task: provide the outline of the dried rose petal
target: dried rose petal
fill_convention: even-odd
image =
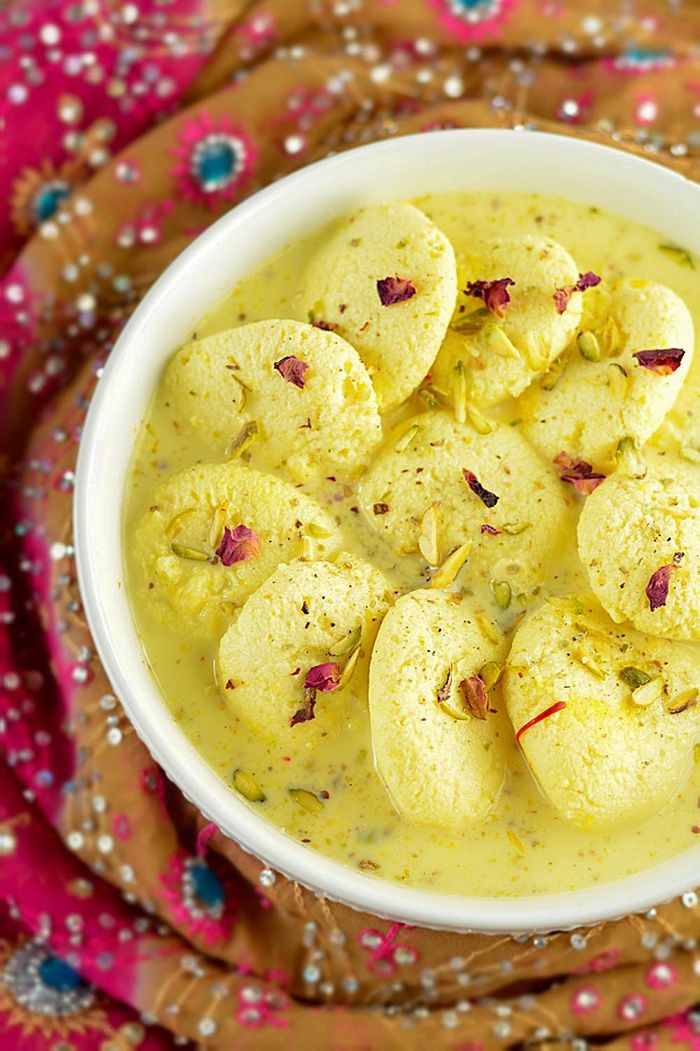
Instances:
[[[305,692],[304,704],[292,716],[289,723],[290,727],[313,720],[315,717],[316,689],[306,689]]]
[[[576,283],[571,285],[567,285],[555,290],[553,297],[557,311],[560,315],[564,313],[572,296],[575,291],[583,292],[589,288],[597,286],[601,282],[601,278],[592,271],[589,271],[583,274],[580,274]]]
[[[483,534],[487,534],[493,536],[501,535],[500,534],[502,531],[487,523],[483,523],[480,528],[480,532]]]
[[[416,289],[412,281],[408,278],[404,278],[387,276],[383,279],[377,280],[376,285],[379,298],[383,306],[387,306],[410,299],[416,294]]]
[[[304,682],[304,687],[324,692],[329,692],[335,690],[338,686],[341,678],[342,670],[339,664],[335,662],[326,662],[310,668],[306,675]]]
[[[553,463],[559,468],[561,480],[573,485],[577,492],[582,495],[588,495],[596,489],[606,477],[604,474],[594,472],[591,464],[583,460],[573,460],[566,452],[562,451],[554,458]]]
[[[508,277],[489,281],[479,280],[467,283],[465,294],[481,299],[488,310],[498,317],[504,317],[505,308],[510,302],[509,286],[514,286],[515,282]]]
[[[274,363],[274,367],[286,381],[296,386],[302,390],[305,385],[305,375],[309,365],[291,354]]]
[[[639,365],[659,375],[670,375],[678,369],[686,352],[680,348],[668,348],[666,349],[653,349],[634,352],[632,356],[637,359]]]
[[[460,690],[464,698],[466,708],[473,717],[481,720],[485,720],[490,709],[487,689],[483,680],[479,675],[475,675],[460,682]]]
[[[328,331],[332,332],[336,330],[337,326],[336,324],[319,319],[311,322],[312,326],[324,331]]]
[[[672,563],[664,565],[652,574],[646,588],[646,593],[649,603],[649,607],[651,612],[666,605],[670,583],[671,573],[680,563],[684,556],[684,552],[675,552]]]
[[[450,668],[445,681],[442,686],[437,689],[437,702],[442,703],[449,701],[451,694],[453,674],[452,668]]]
[[[258,534],[244,525],[240,525],[232,530],[225,526],[222,539],[219,546],[215,552],[223,565],[228,567],[236,563],[243,562],[250,560],[259,554],[260,546],[260,540]]]
[[[390,509],[388,503],[384,502],[378,502],[373,504],[373,513],[376,515],[383,515],[389,512]]]
[[[475,474],[467,469],[463,469],[463,475],[467,483],[474,494],[480,498],[486,507],[492,508],[498,503],[499,497],[493,493],[484,488],[478,480]]]

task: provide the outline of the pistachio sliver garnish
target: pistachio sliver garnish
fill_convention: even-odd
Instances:
[[[602,349],[599,341],[596,335],[591,331],[582,331],[578,333],[576,341],[580,353],[583,358],[589,361],[596,362],[600,361],[602,356]]]
[[[549,360],[547,353],[538,347],[534,337],[531,333],[528,333],[522,344],[523,348],[524,354],[530,367],[535,371],[542,371],[547,367]]]
[[[206,552],[180,544],[176,542],[171,542],[171,549],[175,555],[184,559],[196,561],[209,561],[210,555]]]
[[[360,645],[362,630],[362,625],[357,625],[352,631],[330,647],[328,651],[329,655],[334,656],[344,656],[353,652]]]
[[[618,362],[611,362],[608,369],[607,380],[607,384],[612,393],[616,396],[621,398],[626,395],[628,383],[628,374],[626,369]]]
[[[223,507],[217,507],[214,512],[210,528],[208,541],[211,549],[215,551],[221,541],[226,518],[226,509]]]
[[[596,334],[600,344],[607,354],[612,354],[619,349],[621,342],[621,336],[619,328],[616,322],[612,316],[608,316],[602,326],[598,329]]]
[[[650,682],[652,677],[641,669],[634,666],[625,666],[619,673],[620,679],[633,689],[643,686]]]
[[[197,508],[191,507],[183,510],[178,513],[170,520],[166,526],[165,532],[167,537],[171,538],[179,532],[186,522],[192,515],[197,513]]]
[[[311,537],[317,539],[329,539],[334,533],[315,523],[308,523],[305,527],[306,534]]]
[[[489,421],[471,401],[467,400],[465,403],[466,416],[469,422],[479,434],[484,435],[492,433],[494,429],[494,425]]]
[[[666,705],[666,711],[670,714],[674,715],[681,714],[691,707],[695,706],[700,690],[695,687],[691,687],[682,691],[669,700]]]
[[[494,687],[501,679],[504,670],[502,666],[497,663],[492,661],[488,661],[480,668],[479,675],[488,690]]]
[[[400,453],[405,452],[421,431],[419,424],[412,424],[395,445],[395,452]]]
[[[233,774],[233,782],[234,788],[250,802],[265,802],[266,796],[252,775],[241,769],[236,769]]]
[[[500,531],[508,535],[518,535],[526,530],[530,527],[531,523],[515,521],[503,524],[499,526]]]
[[[247,394],[250,393],[251,389],[248,384],[241,379],[237,374],[236,370],[239,366],[228,365],[227,367],[230,371],[231,376],[235,380],[239,387],[241,396],[241,400],[239,405],[239,409],[243,409],[245,407],[247,399]]]
[[[633,689],[631,696],[634,703],[639,706],[646,706],[650,705],[662,697],[665,687],[664,680],[658,676],[651,679],[647,682]]]
[[[489,350],[501,357],[505,358],[516,359],[520,359],[520,354],[518,350],[503,330],[496,323],[492,321],[484,329],[484,337]]]
[[[355,671],[361,652],[359,645],[353,651],[347,661],[342,671],[337,688],[338,692],[342,691],[347,685],[351,679]]]
[[[455,416],[458,422],[463,423],[466,421],[467,413],[466,407],[467,397],[467,377],[463,362],[459,360],[454,369],[453,405]]]
[[[419,550],[430,566],[437,566],[440,561],[437,509],[436,504],[432,503],[421,516],[418,543]]]
[[[502,634],[496,625],[488,618],[482,614],[478,614],[476,620],[482,632],[488,640],[495,644],[499,643],[502,639]]]
[[[482,330],[484,326],[491,320],[492,316],[491,312],[487,307],[483,307],[460,316],[451,322],[450,327],[452,330],[461,334],[473,334]]]
[[[554,389],[564,370],[566,363],[566,357],[562,353],[553,363],[545,373],[539,378],[539,385],[541,389],[548,391]]]
[[[512,590],[511,586],[507,581],[501,580],[490,580],[490,588],[497,604],[502,609],[507,609],[511,602],[512,596]]]
[[[241,457],[251,444],[259,437],[260,431],[258,424],[255,420],[251,420],[244,424],[237,436],[232,441],[228,450],[228,457],[235,458]]]
[[[444,588],[450,585],[455,579],[469,556],[472,546],[472,542],[468,541],[453,551],[436,571],[431,578],[429,586],[433,588]]]
[[[441,710],[457,721],[465,721],[472,717],[461,694],[455,688],[455,667],[451,664],[444,682],[436,691],[436,702]]]
[[[692,257],[689,251],[683,247],[672,244],[665,243],[657,245],[659,250],[670,257],[674,258],[678,264],[692,269],[696,268]]]
[[[321,799],[313,793],[305,789],[291,788],[288,791],[292,799],[304,810],[309,813],[319,813],[323,808],[323,803]]]
[[[625,435],[618,443],[616,450],[616,459],[620,469],[633,478],[644,478],[647,473],[647,465],[637,446],[633,438]]]

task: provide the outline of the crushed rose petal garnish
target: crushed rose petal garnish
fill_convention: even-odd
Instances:
[[[319,329],[324,331],[328,331],[332,332],[336,330],[337,327],[333,322],[328,322],[320,319],[312,321],[312,326]]]
[[[515,738],[518,743],[524,733],[539,723],[567,707],[567,702],[563,701],[559,701],[545,709],[523,725],[516,733]]]
[[[329,692],[335,690],[339,684],[342,672],[340,665],[336,662],[326,662],[310,668],[306,675],[304,682],[304,687],[324,692]]]
[[[389,306],[409,299],[416,294],[416,287],[410,279],[396,276],[388,276],[384,278],[377,280],[376,285],[379,298],[383,306]]]
[[[676,371],[681,365],[685,352],[680,348],[669,348],[665,349],[653,349],[634,352],[632,356],[636,359],[639,365],[659,375],[669,375]]]
[[[591,464],[583,460],[574,460],[563,450],[555,456],[553,462],[559,469],[561,480],[573,485],[577,492],[582,495],[589,495],[606,479],[605,475],[594,471]]]
[[[474,473],[468,470],[463,468],[463,475],[472,492],[479,497],[486,507],[492,508],[498,503],[499,497],[483,487]]]
[[[555,290],[553,297],[558,314],[563,314],[566,310],[573,293],[577,291],[583,292],[589,288],[597,286],[601,282],[601,278],[591,271],[581,274],[575,284],[564,286]]]
[[[305,385],[305,375],[308,369],[308,364],[293,355],[288,355],[274,363],[274,367],[286,381],[296,386],[302,390]]]
[[[487,534],[493,536],[499,536],[502,531],[487,523],[483,523],[480,528],[481,534]]]
[[[451,693],[453,674],[452,668],[450,668],[445,681],[442,686],[437,689],[437,703],[444,703],[450,699]]]
[[[260,546],[260,539],[258,533],[242,524],[232,530],[225,526],[222,539],[219,546],[215,552],[223,565],[229,567],[237,563],[251,560],[259,554]]]
[[[684,556],[684,552],[675,552],[671,563],[662,566],[652,574],[646,588],[646,594],[651,612],[666,605],[672,572],[680,563]]]
[[[504,317],[506,307],[510,302],[510,295],[507,287],[515,285],[515,281],[507,277],[488,281],[480,280],[468,282],[465,290],[465,294],[481,299],[488,310],[498,317]]]
[[[316,690],[308,687],[305,691],[304,703],[292,716],[289,723],[290,727],[313,720],[315,718]]]
[[[486,686],[482,678],[478,675],[474,675],[460,682],[460,690],[464,699],[466,707],[470,715],[480,720],[485,720],[489,711],[492,711],[489,704],[488,693]]]

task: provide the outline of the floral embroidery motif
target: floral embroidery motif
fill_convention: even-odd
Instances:
[[[225,939],[229,934],[235,919],[235,904],[223,879],[212,865],[206,863],[201,857],[191,856],[178,852],[173,858],[167,872],[161,875],[163,890],[162,896],[170,905],[175,920],[193,936],[199,936],[210,946]]]
[[[595,1011],[600,1007],[602,1000],[601,995],[597,988],[591,985],[587,985],[581,987],[573,993],[570,1002],[571,1010],[579,1016],[589,1014]]]
[[[203,111],[198,117],[187,119],[183,124],[178,145],[172,150],[178,160],[172,171],[179,192],[190,201],[216,209],[223,201],[232,201],[237,197],[250,178],[257,160],[258,152],[252,140],[245,130],[235,124],[226,116],[216,121]]]
[[[418,952],[411,946],[400,944],[395,944],[395,940],[400,930],[412,930],[410,926],[398,922],[391,924],[385,935],[375,928],[363,928],[358,935],[358,942],[362,948],[369,951],[369,956],[367,960],[367,969],[374,974],[386,976],[393,975],[396,971],[398,966],[407,966],[412,964],[418,959]]]
[[[460,42],[474,41],[497,35],[510,14],[517,6],[518,0],[428,0],[429,4],[439,12],[439,21],[443,28]]]

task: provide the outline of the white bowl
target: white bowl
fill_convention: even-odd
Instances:
[[[264,189],[217,221],[171,264],[139,305],[112,352],[92,402],[80,448],[75,499],[75,535],[79,576],[88,621],[103,665],[135,729],[166,773],[205,815],[256,857],[316,892],[366,912],[412,924],[441,929],[515,933],[588,925],[652,907],[700,883],[700,846],[628,878],[582,891],[507,899],[456,896],[405,887],[360,873],[291,839],[241,801],[212,770],[176,724],[146,666],[123,584],[122,505],[134,438],[167,358],[237,280],[286,244],[322,224],[366,204],[411,198],[428,193],[477,190],[542,192],[598,206],[657,229],[667,239],[700,253],[700,187],[654,163],[588,142],[547,134],[501,130],[447,130],[374,144],[316,163]]]

